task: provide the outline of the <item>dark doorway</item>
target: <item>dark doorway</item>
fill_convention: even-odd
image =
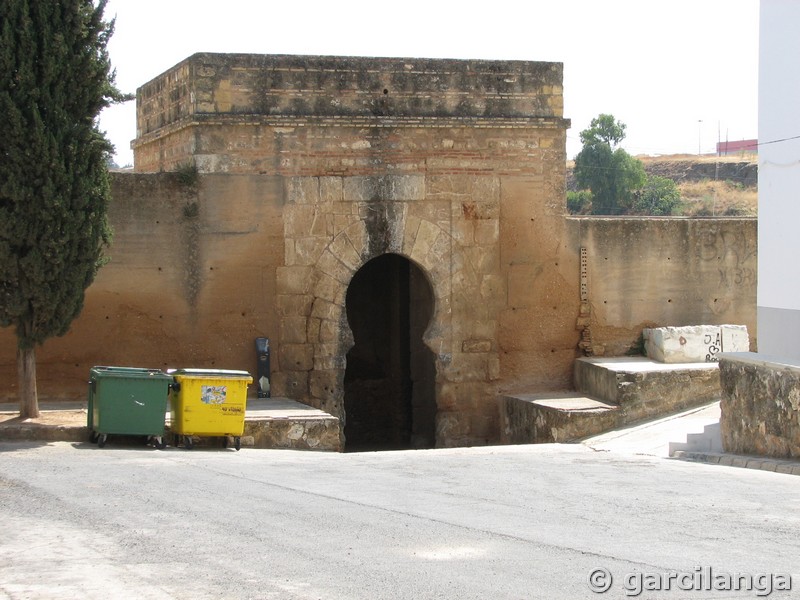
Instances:
[[[422,270],[404,257],[386,253],[368,262],[354,276],[348,288],[346,299],[347,318],[353,334],[354,346],[348,353],[344,383],[345,433],[347,451],[429,448],[435,446],[435,366],[432,353],[423,341],[423,335],[433,314],[434,298],[431,286]]]

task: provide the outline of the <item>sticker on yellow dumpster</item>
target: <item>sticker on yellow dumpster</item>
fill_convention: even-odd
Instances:
[[[201,402],[205,404],[221,404],[225,403],[227,394],[227,386],[223,385],[219,386],[213,386],[203,385],[201,388]]]

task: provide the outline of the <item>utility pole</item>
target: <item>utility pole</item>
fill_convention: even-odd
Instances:
[[[703,121],[702,120],[698,120],[698,156],[701,155],[701,126]]]

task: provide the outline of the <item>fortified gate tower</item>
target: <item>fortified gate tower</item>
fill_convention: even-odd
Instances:
[[[348,445],[389,443],[398,447],[427,447],[490,443],[498,440],[498,389],[518,382],[568,386],[579,337],[575,326],[580,301],[577,245],[566,250],[564,217],[565,137],[569,122],[563,118],[562,64],[539,62],[279,56],[197,53],[137,90],[137,138],[133,143],[136,172],[175,171],[193,165],[202,173],[261,176],[272,183],[258,188],[265,196],[248,200],[278,205],[283,235],[260,248],[262,254],[281,257],[269,271],[262,304],[252,320],[278,323],[274,331],[265,331],[273,346],[273,393],[300,400],[344,418]],[[201,204],[217,200],[201,193]]]

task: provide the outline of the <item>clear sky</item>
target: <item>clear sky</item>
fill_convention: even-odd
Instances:
[[[568,159],[580,150],[579,132],[599,113],[610,113],[627,125],[627,137],[622,145],[632,154],[714,153],[716,141],[757,138],[758,0],[675,0],[656,2],[641,0],[496,0],[488,2],[421,0],[382,2],[355,0],[227,0],[214,3],[184,0],[109,0],[105,16],[116,17],[116,32],[108,47],[120,89],[129,93],[195,52],[227,52],[361,56],[536,60],[564,62],[565,117],[572,120],[567,146]],[[119,165],[133,162],[129,142],[135,137],[135,101],[105,110],[100,123],[116,148]]]

